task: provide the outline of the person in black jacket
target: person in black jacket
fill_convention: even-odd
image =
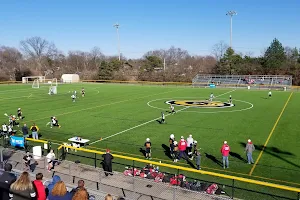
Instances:
[[[11,173],[12,167],[13,166],[9,163],[6,163],[4,167],[4,170],[6,171],[0,171],[0,199],[3,200],[8,200],[10,199],[9,195],[9,191],[11,184],[15,182],[16,181],[16,177],[15,175]]]
[[[105,173],[106,176],[111,175],[113,175],[112,170],[112,161],[114,158],[110,153],[110,151],[111,150],[107,149],[105,154],[102,155],[103,159],[104,158],[103,162],[103,166]]]

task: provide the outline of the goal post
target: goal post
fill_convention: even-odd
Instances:
[[[48,94],[50,95],[57,94],[57,87],[58,85],[56,77],[55,79],[54,77],[51,81],[51,86],[49,88],[49,93]]]
[[[32,88],[40,88],[39,81],[40,80],[36,79],[33,81]]]
[[[27,84],[37,79],[39,82],[40,83],[44,83],[45,81],[45,76],[30,76],[26,77],[22,77],[22,83]]]

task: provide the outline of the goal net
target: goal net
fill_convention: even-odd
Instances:
[[[58,83],[57,85],[57,79],[55,78],[51,80],[51,86],[49,88],[49,93],[48,94],[50,95],[57,94],[57,87]]]
[[[27,77],[22,77],[22,83],[27,84],[27,83],[31,83],[33,81],[38,80],[40,84],[41,83],[44,83],[45,81],[45,76],[29,76]]]
[[[32,88],[40,88],[39,81],[40,80],[36,79],[33,81]]]

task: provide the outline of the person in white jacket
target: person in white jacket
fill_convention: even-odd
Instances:
[[[193,135],[189,135],[189,137],[187,139],[187,150],[188,156],[191,160],[192,156],[192,151],[194,140],[192,136]]]
[[[56,157],[52,149],[51,149],[49,153],[47,155],[47,157],[46,155],[48,165],[47,168],[50,173],[51,169],[53,169],[54,165],[54,161]]]

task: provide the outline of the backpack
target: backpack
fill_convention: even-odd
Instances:
[[[215,194],[216,190],[217,192],[218,186],[217,184],[213,184],[209,186],[206,191],[208,194]]]

